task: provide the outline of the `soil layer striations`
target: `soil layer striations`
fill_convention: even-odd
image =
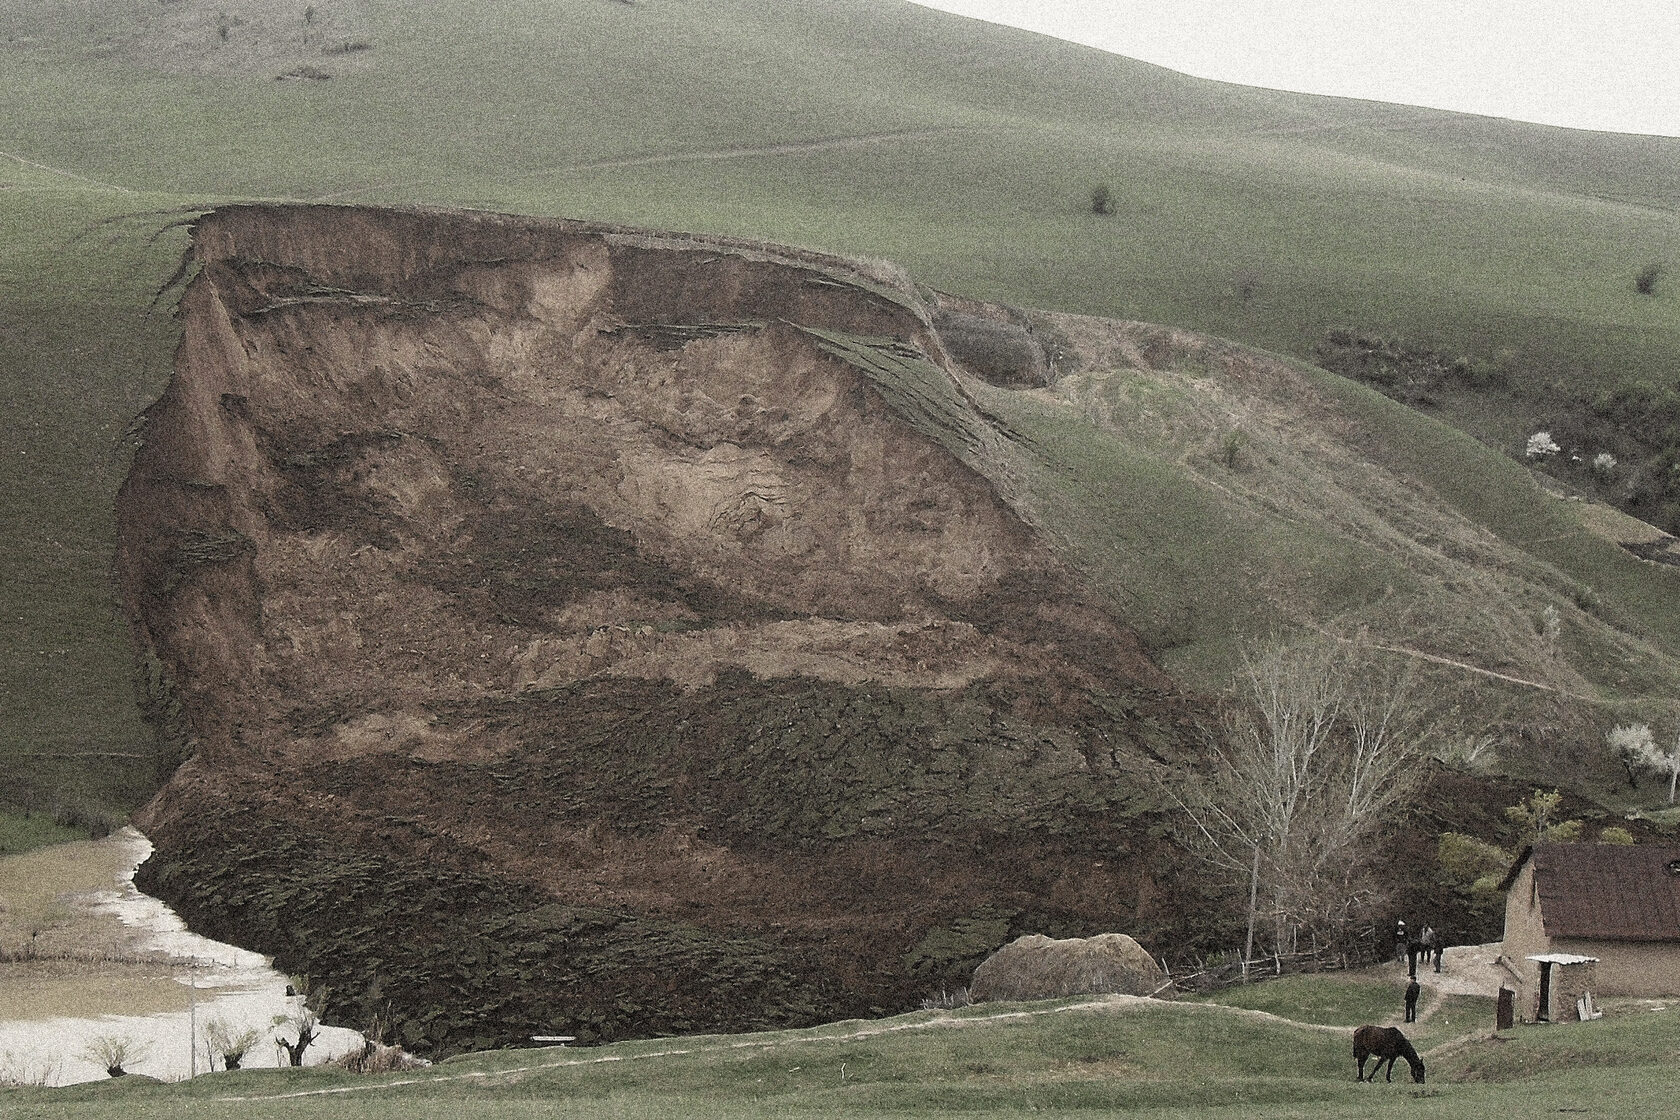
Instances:
[[[405,1044],[433,1055],[557,1033],[586,1039],[793,1025],[912,1007],[1018,933],[1176,935],[1196,883],[1162,863],[1150,804],[1116,769],[1119,755],[1184,751],[1196,712],[1015,507],[990,451],[1013,437],[973,406],[918,291],[891,272],[777,247],[524,218],[334,207],[239,206],[197,221],[173,383],[145,418],[144,443],[120,499],[119,582],[148,666],[147,705],[183,763],[139,821],[159,850],[140,878],[207,933],[276,954],[279,965],[328,985],[329,1016],[355,1026],[382,1014]],[[1000,369],[1023,346],[963,321]]]

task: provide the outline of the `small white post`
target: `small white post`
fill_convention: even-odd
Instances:
[[[191,957],[189,963],[189,1080],[196,1077],[196,957]]]

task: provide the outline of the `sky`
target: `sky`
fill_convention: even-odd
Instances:
[[[925,6],[1033,30],[1204,77],[1255,86],[1413,104],[1585,129],[1680,136],[1680,0],[915,0]]]

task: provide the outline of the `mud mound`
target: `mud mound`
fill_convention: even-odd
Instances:
[[[1163,974],[1151,956],[1131,936],[1106,932],[1089,938],[1054,939],[1036,934],[1019,937],[988,957],[975,972],[969,994],[977,1002],[1005,1000],[1037,1000],[1089,994],[1153,995],[1163,982]]]
[[[1122,914],[1141,932],[1175,923],[1174,889],[1125,853],[1160,847],[1144,826],[1153,807],[1121,778],[1117,756],[1178,751],[1195,714],[1122,625],[973,464],[1011,438],[971,404],[913,287],[835,259],[740,242],[484,215],[254,206],[225,209],[198,222],[174,380],[145,421],[145,443],[120,499],[119,580],[150,666],[150,707],[184,765],[143,816],[158,851],[152,883],[188,915],[332,983],[346,1020],[390,1004],[405,1044],[434,1052],[548,1032],[597,1038],[794,1023],[905,1007],[1024,928],[1088,934]],[[434,907],[446,936],[414,937]]]

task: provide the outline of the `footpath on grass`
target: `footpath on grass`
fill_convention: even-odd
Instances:
[[[1347,1027],[1300,1022],[1267,1012],[1209,1003],[1188,1003],[1147,997],[1112,994],[1073,1003],[966,1014],[938,1012],[925,1019],[898,1019],[860,1025],[839,1033],[808,1033],[784,1036],[718,1040],[715,1036],[703,1045],[673,1046],[638,1052],[566,1057],[492,1070],[476,1070],[459,1073],[438,1072],[370,1083],[255,1095],[233,1095],[211,1098],[218,1102],[258,1102],[357,1093],[414,1085],[429,1085],[471,1081],[484,1082],[564,1068],[646,1060],[707,1052],[732,1053],[775,1050],[820,1044],[853,1041],[912,1031],[981,1028],[1048,1016],[1079,1013],[1116,1013],[1139,1008],[1168,1008],[1249,1018],[1327,1034],[1347,1034]]]

